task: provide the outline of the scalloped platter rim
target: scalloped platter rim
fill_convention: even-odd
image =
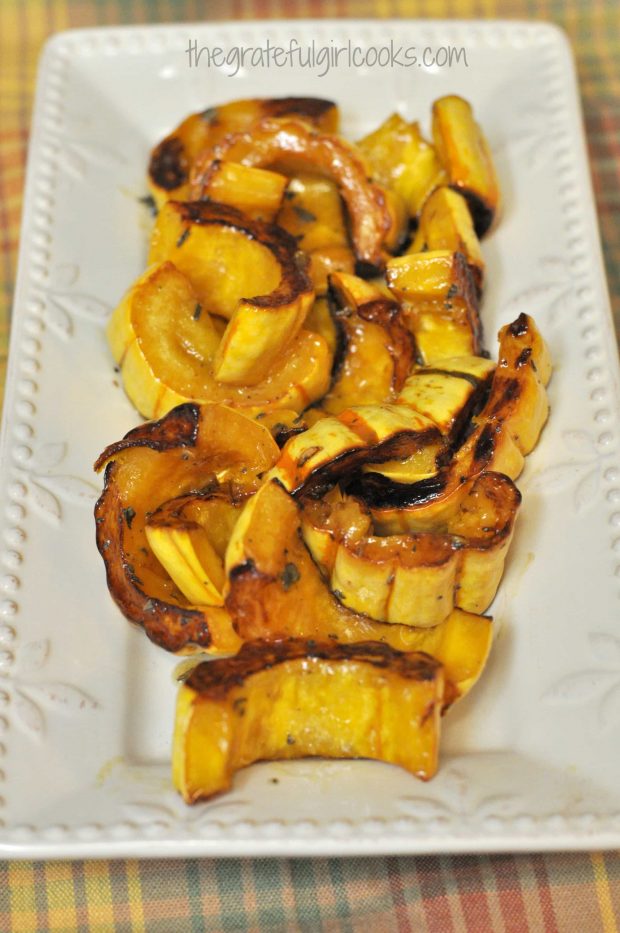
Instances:
[[[620,795],[617,782],[620,717],[620,566],[619,369],[588,168],[574,67],[565,36],[548,23],[301,20],[99,29],[61,33],[48,42],[40,68],[31,140],[2,436],[3,507],[0,564],[0,854],[6,858],[407,854],[614,848],[620,846]],[[280,94],[333,97],[342,107],[345,134],[359,137],[394,109],[427,125],[431,100],[456,89],[471,101],[491,143],[506,200],[501,225],[483,244],[489,275],[482,312],[487,346],[493,353],[497,328],[524,310],[533,315],[549,342],[557,366],[550,389],[552,417],[519,482],[525,501],[506,574],[493,609],[497,632],[491,660],[480,684],[446,719],[440,774],[426,785],[395,768],[374,762],[305,761],[255,765],[238,775],[231,794],[189,809],[172,790],[168,765],[177,660],[158,650],[123,620],[106,591],[103,567],[95,548],[92,506],[100,484],[91,467],[101,449],[137,423],[107,351],[103,326],[112,307],[144,264],[148,219],[139,198],[146,193],[144,174],[149,147],[185,114],[231,98]],[[272,43],[383,45],[466,48],[466,60],[449,67],[350,68],[343,61],[321,77],[316,69],[243,67],[235,75],[187,62],[187,42],[227,48],[262,45]]]

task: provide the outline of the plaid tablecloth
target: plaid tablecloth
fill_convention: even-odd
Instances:
[[[213,860],[78,862],[0,864],[0,931],[162,931],[296,930],[353,931],[476,931],[612,932],[620,929],[620,858],[616,853],[570,855],[282,860]],[[132,23],[299,16],[414,17],[504,17],[551,20],[563,26],[571,38],[577,59],[597,202],[615,318],[620,332],[620,2],[613,0],[381,0],[143,0],[0,0],[0,385],[3,381],[35,70],[42,43],[50,33],[70,27]]]

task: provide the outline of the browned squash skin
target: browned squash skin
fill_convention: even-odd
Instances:
[[[318,642],[302,638],[292,638],[278,642],[259,640],[245,643],[236,656],[202,663],[193,668],[185,684],[211,698],[221,698],[234,686],[240,686],[255,673],[268,667],[274,667],[287,661],[310,658],[337,662],[351,660],[366,662],[380,670],[387,670],[407,679],[416,680],[433,680],[440,663],[423,652],[405,653],[392,648],[388,644],[372,641],[364,641],[351,644]]]
[[[245,507],[233,533],[226,555],[229,589],[226,602],[238,634],[246,641],[257,639],[280,641],[292,637],[303,637],[319,642],[334,641],[348,643],[372,640],[388,644],[393,648],[404,651],[425,650],[445,664],[447,679],[454,684],[456,696],[467,691],[479,676],[488,654],[491,639],[490,620],[477,615],[458,614],[431,629],[377,621],[344,605],[329,589],[301,537],[302,514],[298,505],[275,481],[264,485]],[[468,630],[469,637],[455,636],[461,646],[454,652],[447,651],[441,642],[449,623],[451,632]],[[266,536],[262,531],[266,523],[271,523],[272,533]]]
[[[196,608],[185,599],[149,549],[145,529],[147,514],[155,511],[163,502],[188,493],[227,497],[240,503],[260,486],[259,475],[275,461],[280,452],[268,430],[236,412],[221,406],[186,403],[174,409],[159,421],[141,425],[107,448],[95,462],[97,471],[105,466],[104,489],[95,506],[96,535],[97,545],[103,559],[110,593],[125,616],[143,627],[149,638],[168,651],[192,650],[197,647],[219,651],[235,651],[240,643],[233,631],[228,613],[218,607]]]
[[[385,263],[386,247],[394,221],[389,211],[385,194],[381,187],[369,180],[365,165],[353,146],[340,137],[318,132],[302,121],[289,119],[276,120],[268,119],[245,132],[230,136],[219,144],[205,150],[196,161],[191,174],[191,198],[202,198],[204,177],[213,159],[225,159],[253,166],[293,172],[312,171],[333,178],[337,183],[349,215],[353,245],[358,261],[380,269]]]
[[[396,483],[378,474],[366,473],[352,489],[370,505],[374,518],[384,530],[424,530],[440,518],[446,520],[456,512],[478,476],[489,471],[503,473],[515,480],[524,466],[524,458],[535,446],[548,416],[549,406],[545,388],[551,376],[551,363],[548,349],[532,318],[522,313],[518,318],[500,331],[499,362],[493,375],[490,392],[486,403],[475,419],[473,430],[451,460],[439,469],[435,475],[412,484]]]
[[[200,227],[213,225],[240,231],[250,238],[258,241],[269,250],[282,270],[281,281],[275,290],[268,295],[252,297],[252,303],[259,307],[272,308],[288,304],[298,295],[304,293],[312,293],[312,285],[307,273],[308,261],[299,250],[296,241],[279,226],[250,218],[231,206],[202,201],[192,202],[172,202],[173,208],[178,215],[180,222],[190,229],[193,224]],[[179,260],[180,248],[174,258],[175,265],[183,272],[187,272]],[[188,275],[191,281],[191,270]]]
[[[290,759],[312,756],[332,758],[370,758],[399,765],[425,781],[434,775],[437,767],[442,705],[445,699],[443,670],[438,662],[423,653],[404,654],[373,642],[352,645],[320,644],[294,639],[276,644],[261,642],[245,645],[236,657],[197,666],[179,691],[173,757],[173,781],[188,803],[227,790],[236,771],[256,761]]]
[[[477,236],[482,237],[491,229],[497,218],[500,207],[500,192],[494,165],[488,144],[480,127],[475,120],[471,105],[458,95],[448,95],[433,102],[432,123],[434,143],[448,177],[449,184],[465,196],[468,202]]]
[[[209,108],[188,117],[153,149],[149,162],[148,175],[151,186],[161,197],[174,192],[188,182],[191,165],[201,149],[222,139],[230,133],[238,132],[267,117],[297,116],[328,132],[335,132],[338,126],[338,109],[333,102],[316,98],[286,97],[273,99],[249,99]]]

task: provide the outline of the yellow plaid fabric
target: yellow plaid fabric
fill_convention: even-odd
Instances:
[[[164,933],[183,931],[323,930],[328,931],[472,931],[611,933],[620,927],[620,863],[618,854],[571,855],[283,860],[202,860],[0,864],[0,932],[67,931],[142,931]],[[132,23],[276,17],[496,17],[551,20],[564,27],[573,43],[578,67],[597,203],[614,312],[620,329],[620,10],[618,0],[303,0],[15,0],[0,0],[0,382],[4,377],[32,96],[39,53],[46,36],[64,28]]]

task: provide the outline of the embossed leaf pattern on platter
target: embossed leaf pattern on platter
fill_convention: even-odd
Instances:
[[[568,303],[575,286],[575,281],[573,273],[569,265],[563,258],[555,256],[543,256],[538,261],[538,281],[515,293],[504,305],[504,311],[512,318],[523,312],[532,314],[534,308],[540,309],[544,308],[544,321],[546,325],[554,326],[562,321],[562,312],[566,312]]]
[[[43,317],[49,330],[64,341],[74,337],[75,319],[80,319],[96,326],[103,326],[109,318],[111,307],[109,303],[90,293],[70,290],[72,286],[79,280],[81,273],[79,265],[72,263],[59,263],[50,270],[50,287],[40,287],[40,293],[44,301]]]
[[[606,729],[620,722],[620,638],[606,632],[593,632],[588,635],[590,654],[594,663],[579,671],[572,672],[560,678],[543,693],[542,699],[550,703],[564,705],[590,702],[595,701],[598,724],[601,728]]]
[[[529,171],[536,171],[549,156],[551,150],[549,132],[549,123],[552,115],[549,109],[545,107],[541,107],[539,102],[532,101],[529,106],[522,108],[514,114],[510,130],[502,134],[502,138],[492,142],[492,148],[495,155],[501,155],[509,144],[511,150],[519,156],[520,163],[527,166]]]
[[[441,797],[431,794],[424,796],[420,794],[402,796],[398,801],[399,809],[407,816],[424,823],[432,821],[439,825],[456,824],[460,826],[470,823],[477,823],[481,820],[509,817],[516,813],[518,798],[515,794],[505,793],[489,795],[477,800],[475,796],[475,783],[458,767],[452,766],[444,769],[441,775],[442,784]]]
[[[571,430],[563,431],[561,437],[570,459],[554,464],[535,473],[530,482],[530,489],[539,489],[546,493],[564,492],[572,487],[573,506],[576,513],[582,513],[596,502],[601,485],[602,473],[614,452],[599,448],[593,436],[586,430]]]
[[[189,808],[179,800],[171,798],[169,803],[148,801],[129,801],[124,806],[125,815],[130,819],[140,825],[150,824],[167,829],[181,825],[188,829],[198,829],[210,823],[213,819],[232,823],[241,817],[245,811],[249,811],[250,801],[246,799],[240,799],[199,803]]]
[[[49,680],[39,680],[36,675],[44,667],[50,655],[51,648],[49,638],[36,641],[26,642],[20,649],[17,656],[16,672],[10,671],[3,681],[3,688],[11,695],[16,721],[25,733],[37,740],[42,740],[47,730],[47,713],[58,711],[70,714],[97,709],[99,702],[77,686],[67,683]]]
[[[93,483],[73,475],[49,472],[61,464],[67,454],[67,444],[63,442],[42,444],[34,450],[28,461],[19,467],[27,489],[27,495],[36,512],[54,526],[59,526],[63,514],[62,503],[81,505],[90,505],[96,498],[99,491]]]

